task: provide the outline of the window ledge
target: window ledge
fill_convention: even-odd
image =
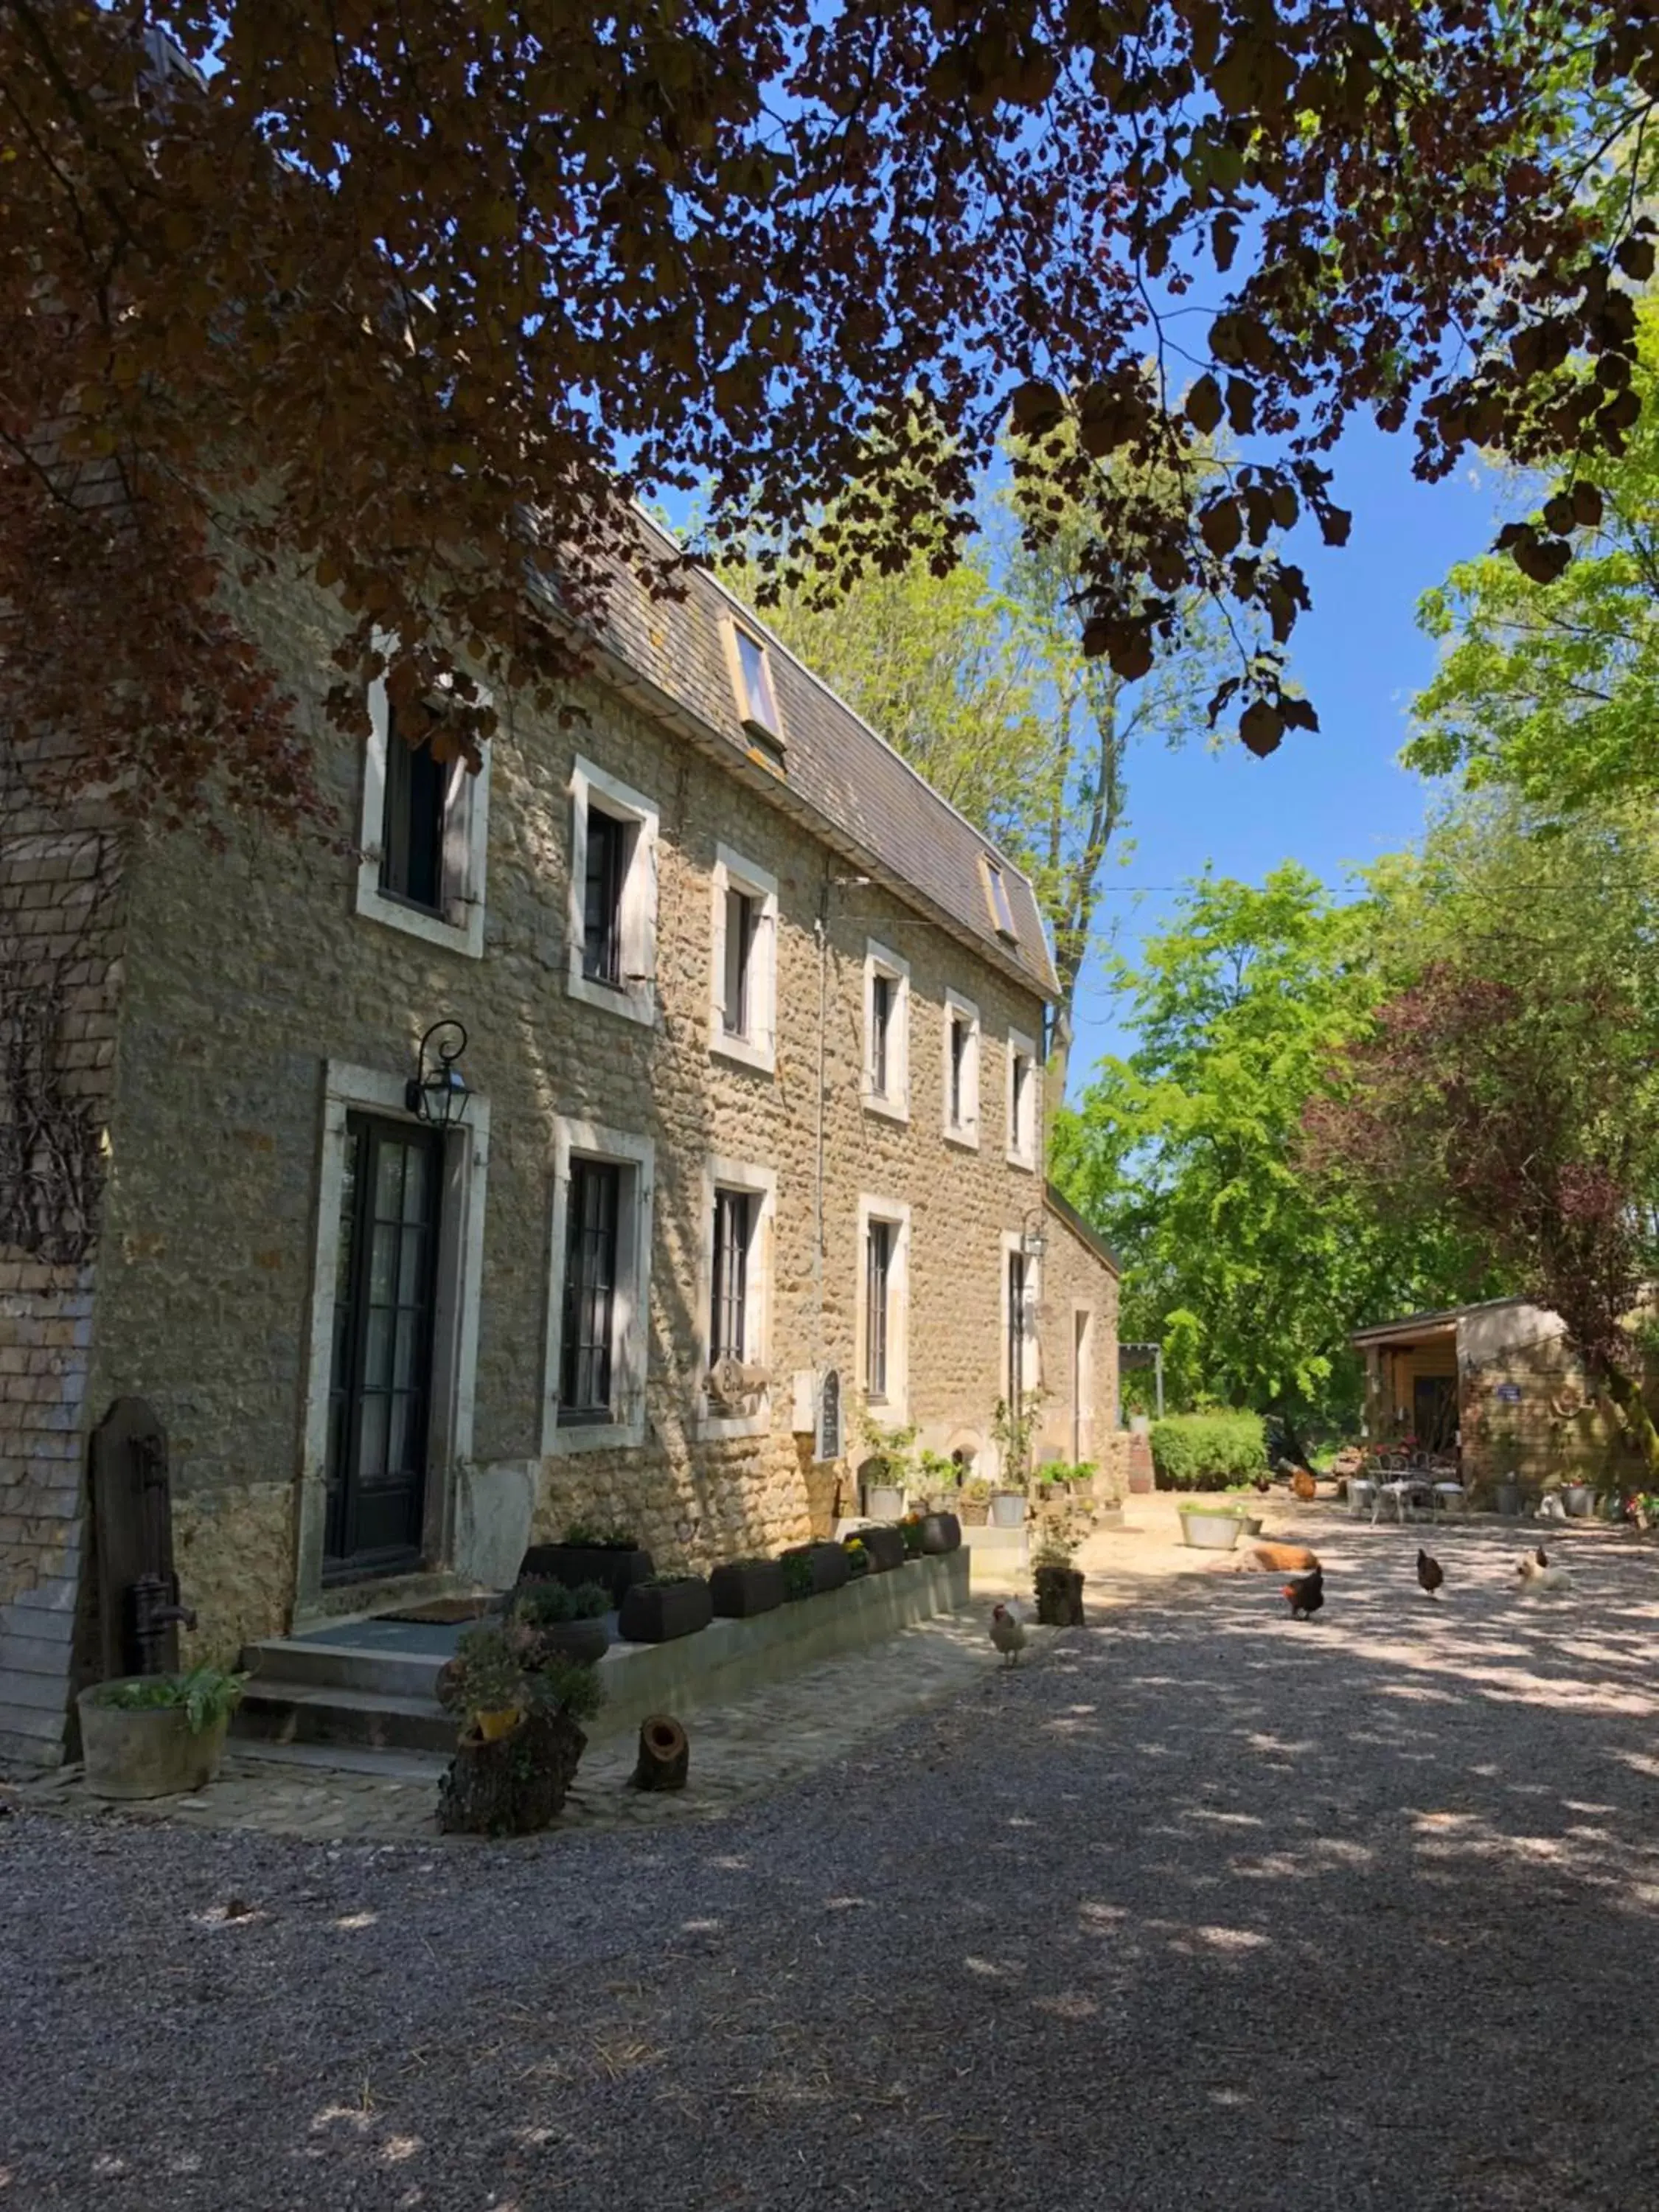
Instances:
[[[596,1009],[653,1029],[656,1024],[656,997],[654,983],[619,988],[595,983],[579,972],[567,972],[567,995]]]
[[[896,1122],[908,1124],[910,1115],[908,1101],[896,1101],[866,1088],[862,1094],[862,1103],[866,1110]]]
[[[710,1048],[712,1055],[769,1075],[775,1074],[775,1052],[773,1048],[722,1032],[711,1039]]]
[[[382,893],[377,881],[360,876],[356,901],[357,915],[466,957],[481,958],[483,951],[483,915],[481,903],[471,903],[465,923],[454,923]],[[364,876],[372,869],[378,874],[377,862],[364,862]]]
[[[600,1450],[640,1447],[645,1442],[645,1423],[642,1416],[631,1421],[611,1423],[571,1423],[561,1425],[555,1417],[546,1446],[548,1455],[569,1455]]]
[[[943,1132],[945,1142],[963,1150],[977,1152],[980,1148],[980,1139],[976,1130],[948,1127]]]
[[[1025,1172],[1035,1172],[1036,1165],[1035,1160],[1027,1153],[1009,1149],[1006,1156],[1007,1164]]]

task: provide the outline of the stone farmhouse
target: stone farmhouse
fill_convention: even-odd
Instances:
[[[1109,1254],[1045,1188],[1044,1055],[1054,976],[1032,890],[1018,870],[712,580],[697,574],[681,602],[620,592],[569,727],[510,713],[480,775],[443,768],[398,737],[377,690],[367,752],[325,720],[329,609],[300,586],[257,606],[356,853],[317,841],[135,836],[90,810],[65,819],[39,802],[45,742],[13,745],[0,855],[0,1759],[58,1759],[76,1681],[98,1670],[88,1447],[114,1401],[142,1397],[165,1427],[176,1566],[198,1622],[184,1655],[228,1658],[248,1640],[510,1575],[519,1547],[580,1522],[625,1525],[662,1558],[700,1565],[802,1539],[859,1507],[859,1463],[890,1429],[994,1476],[998,1401],[1036,1405],[1037,1455],[1117,1463],[1116,1279]],[[823,1432],[829,1375],[844,1433]]]

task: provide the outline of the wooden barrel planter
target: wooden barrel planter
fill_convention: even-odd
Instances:
[[[708,1578],[714,1614],[717,1617],[738,1619],[752,1617],[776,1608],[784,1602],[786,1592],[783,1566],[777,1559],[727,1564],[715,1568]]]
[[[611,1592],[613,1606],[619,1607],[629,1588],[648,1580],[654,1571],[651,1553],[642,1548],[620,1546],[608,1547],[552,1544],[531,1547],[526,1553],[518,1579],[550,1578],[573,1588],[593,1582],[603,1585]]]
[[[874,1524],[860,1528],[855,1534],[869,1555],[872,1571],[877,1572],[891,1571],[903,1565],[906,1555],[904,1539],[899,1527],[884,1524]]]
[[[691,1577],[665,1583],[638,1583],[628,1590],[619,1611],[618,1632],[623,1640],[637,1643],[659,1644],[694,1633],[708,1626],[714,1616],[709,1584],[701,1577]]]
[[[921,1547],[923,1553],[933,1558],[939,1558],[947,1552],[959,1552],[962,1548],[962,1524],[954,1513],[924,1513],[921,1517]]]
[[[844,1587],[850,1578],[851,1566],[843,1546],[834,1542],[822,1541],[791,1548],[781,1555],[781,1559],[799,1559],[805,1560],[812,1583],[809,1595],[820,1595]]]

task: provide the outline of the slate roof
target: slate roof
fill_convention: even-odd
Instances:
[[[877,732],[782,645],[766,624],[702,569],[686,570],[684,598],[658,600],[619,568],[601,640],[609,679],[649,707],[668,702],[696,726],[687,730],[727,766],[895,892],[1045,1000],[1058,997],[1058,983],[1036,897],[1026,878]],[[785,744],[781,764],[766,761],[739,720],[722,623],[733,611],[765,638]],[[1011,945],[994,927],[985,888],[982,857],[1000,866],[1012,908],[1018,939]],[[674,541],[643,514],[640,524],[668,549]]]

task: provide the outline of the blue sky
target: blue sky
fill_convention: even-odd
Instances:
[[[1437,648],[1417,631],[1413,612],[1419,593],[1491,541],[1498,487],[1466,471],[1434,487],[1418,483],[1410,474],[1413,441],[1355,427],[1336,452],[1334,495],[1353,514],[1352,538],[1340,551],[1297,543],[1315,604],[1299,623],[1292,645],[1294,676],[1315,701],[1322,726],[1317,737],[1291,731],[1273,757],[1259,762],[1235,743],[1218,752],[1143,746],[1127,761],[1129,861],[1109,869],[1102,916],[1116,923],[1118,948],[1133,959],[1139,939],[1169,918],[1176,886],[1212,865],[1217,873],[1256,883],[1278,863],[1291,858],[1334,885],[1350,866],[1408,843],[1422,829],[1431,788],[1397,764],[1410,697],[1431,672]],[[1130,1048],[1095,961],[1083,980],[1071,1071],[1073,1094],[1102,1054]]]

